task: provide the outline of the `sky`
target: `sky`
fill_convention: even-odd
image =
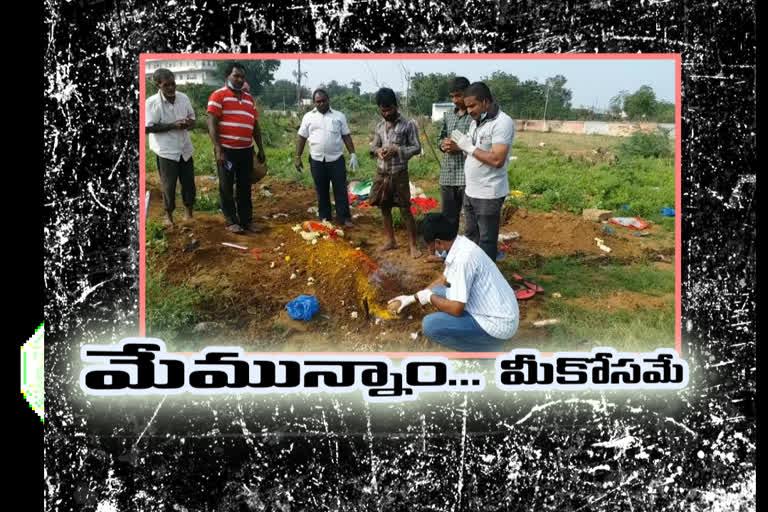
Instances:
[[[455,73],[472,81],[478,81],[498,70],[515,75],[522,81],[531,79],[542,83],[546,78],[559,74],[564,75],[567,79],[566,87],[572,90],[572,107],[588,107],[607,108],[610,99],[622,90],[633,92],[643,85],[652,86],[658,100],[675,102],[675,62],[671,59],[642,60],[638,59],[487,59],[465,60],[399,59],[395,60],[375,59],[345,60],[305,58],[301,60],[301,69],[308,74],[303,80],[310,90],[334,80],[343,85],[348,85],[353,80],[361,81],[363,92],[375,91],[379,86],[386,86],[398,91],[404,91],[406,87],[406,71],[412,75],[416,73]],[[275,79],[295,80],[292,73],[297,67],[297,60],[282,60],[280,68],[274,74]]]

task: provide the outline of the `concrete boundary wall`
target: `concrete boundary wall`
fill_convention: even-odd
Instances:
[[[659,128],[667,130],[670,138],[675,138],[675,125],[668,123],[611,122],[591,121],[567,121],[551,120],[547,121],[539,120],[528,120],[516,119],[515,124],[516,131],[531,131],[578,134],[593,134],[611,136],[628,136],[636,132],[654,133]]]

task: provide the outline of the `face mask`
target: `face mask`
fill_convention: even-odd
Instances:
[[[233,90],[237,91],[241,91],[243,88],[244,87],[239,87],[239,88],[234,86],[231,81],[228,81],[228,87],[232,89]]]
[[[435,250],[435,255],[441,258],[442,259],[446,259],[447,257],[448,252],[445,250],[441,251]]]

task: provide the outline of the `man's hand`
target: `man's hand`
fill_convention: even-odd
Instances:
[[[472,143],[471,138],[467,135],[462,133],[455,129],[451,136],[451,138],[461,150],[471,156],[476,148]]]
[[[351,153],[350,156],[350,172],[352,173],[356,173],[359,169],[359,165],[357,157],[355,153]]]
[[[390,160],[396,153],[398,149],[394,146],[387,146],[379,149],[379,157],[386,161]]]
[[[458,153],[462,151],[458,146],[455,141],[450,138],[447,138],[443,140],[441,147],[443,151],[450,153]]]
[[[434,292],[427,288],[416,293],[416,296],[422,306],[430,303],[430,299]]]
[[[303,164],[300,155],[296,155],[294,161],[294,165],[296,169],[299,173],[303,172]]]
[[[186,119],[186,129],[191,129],[195,127],[195,119],[190,117]]]
[[[266,159],[265,153],[264,153],[263,149],[259,148],[257,153],[256,156],[257,160],[261,163],[265,163]]]
[[[172,123],[174,129],[185,130],[187,127],[187,119],[179,119],[181,120],[177,120]]]
[[[398,314],[406,307],[416,302],[415,296],[411,295],[402,295],[392,299],[388,301],[388,304],[391,304],[399,300],[400,305],[397,311]]]
[[[214,155],[218,166],[223,166],[226,164],[227,160],[226,156],[223,151],[220,145],[215,145],[214,148]]]

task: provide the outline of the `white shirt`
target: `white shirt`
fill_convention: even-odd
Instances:
[[[316,108],[304,115],[297,134],[309,141],[310,155],[313,160],[331,162],[338,160],[342,156],[343,148],[342,136],[351,134],[344,114],[329,107],[325,114],[320,113]]]
[[[195,113],[187,94],[176,91],[174,103],[170,103],[159,91],[146,100],[145,117],[145,126],[149,127],[158,124],[168,124],[191,117],[195,119]],[[165,132],[149,134],[149,147],[154,153],[163,158],[178,161],[182,158],[187,161],[192,157],[194,150],[188,130],[173,129]]]
[[[446,298],[464,303],[465,309],[489,335],[505,340],[514,336],[519,324],[519,309],[514,291],[494,263],[479,246],[464,236],[459,235],[455,240],[445,260],[446,266],[443,274],[450,286],[446,286]]]
[[[506,114],[499,109],[495,117],[484,121],[479,126],[475,120],[471,121],[468,133],[472,138],[474,146],[484,151],[491,151],[492,145],[507,145],[508,149],[500,168],[495,168],[488,164],[483,163],[471,155],[467,156],[464,166],[465,180],[465,193],[468,197],[483,199],[494,199],[507,196],[509,192],[507,169],[510,154],[515,133],[514,121]]]

